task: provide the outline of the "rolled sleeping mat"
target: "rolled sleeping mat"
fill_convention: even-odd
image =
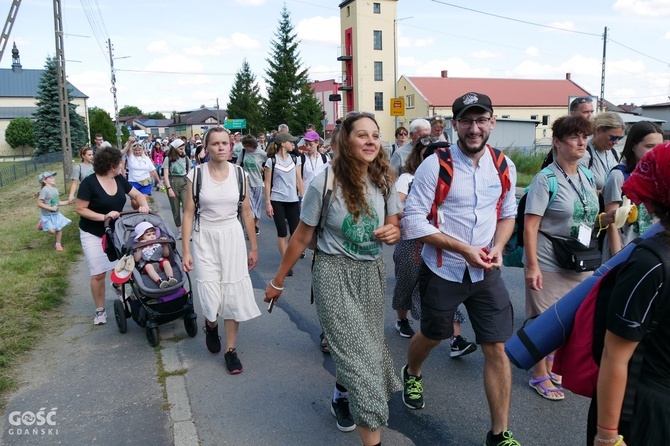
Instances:
[[[572,329],[576,313],[588,293],[601,276],[618,264],[626,260],[634,248],[636,243],[632,242],[596,270],[592,276],[586,279],[560,299],[548,309],[522,328],[510,339],[505,344],[505,351],[511,362],[516,366],[525,370],[529,370],[543,358],[561,346],[567,339]],[[659,232],[662,228],[661,224],[657,222],[641,235],[642,240],[648,238]]]

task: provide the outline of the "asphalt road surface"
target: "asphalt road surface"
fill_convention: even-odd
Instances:
[[[295,276],[286,278],[284,293],[270,315],[262,300],[266,283],[273,277],[279,263],[274,225],[268,217],[261,218],[259,242],[259,266],[250,273],[262,316],[241,324],[237,349],[245,372],[234,376],[226,374],[222,353],[213,356],[206,349],[202,331],[194,338],[188,337],[180,320],[160,326],[161,349],[150,348],[143,329],[129,319],[127,333],[119,334],[113,316],[114,292],[107,290],[108,324],[97,328],[92,325],[93,309],[85,260],[73,266],[71,291],[64,309],[55,318],[54,330],[19,367],[19,386],[8,398],[4,416],[0,420],[2,445],[44,444],[85,445],[360,445],[358,434],[338,432],[329,406],[335,381],[333,360],[318,349],[320,328],[314,306],[310,304],[310,257],[296,262]],[[425,408],[414,412],[403,405],[399,391],[390,402],[389,426],[382,428],[383,445],[482,445],[491,422],[482,383],[483,357],[481,350],[459,359],[450,359],[447,342],[435,348],[423,367]],[[531,373],[513,368],[510,428],[522,445],[584,445],[588,399],[567,393],[564,401],[546,401],[527,385]],[[399,336],[394,327],[395,317],[390,305],[394,279],[391,246],[383,251],[387,269],[387,306],[385,332],[397,371],[405,363],[408,340]],[[517,330],[524,322],[524,293],[522,269],[507,268],[502,272],[513,300]],[[166,195],[158,193],[155,200],[165,221],[174,228]],[[468,339],[475,339],[468,322],[462,332]],[[168,373],[164,383],[158,377],[160,371]],[[51,411],[50,424],[43,418]],[[42,417],[31,418],[42,410]],[[418,331],[418,320],[412,326]]]

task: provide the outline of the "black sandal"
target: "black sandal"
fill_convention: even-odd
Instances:
[[[330,354],[330,352],[328,344],[326,340],[323,331],[320,335],[320,350],[325,354]]]

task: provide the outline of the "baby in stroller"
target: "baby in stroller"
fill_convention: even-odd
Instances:
[[[142,273],[147,275],[162,289],[172,286],[178,283],[174,276],[173,268],[169,261],[170,253],[170,249],[168,239],[164,237],[159,238],[159,230],[147,221],[143,221],[135,226],[135,234],[134,241],[138,243],[149,242],[155,240],[166,241],[162,243],[155,243],[137,248],[133,254],[137,269]],[[165,274],[168,280],[162,280],[155,268],[156,263]]]

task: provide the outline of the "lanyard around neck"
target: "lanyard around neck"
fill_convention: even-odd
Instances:
[[[589,208],[586,202],[586,189],[583,181],[580,174],[579,166],[577,170],[577,175],[579,179],[581,188],[581,194],[578,190],[572,181],[569,177],[564,170],[556,160],[554,160],[554,163],[562,174],[563,174],[566,180],[570,185],[577,195],[581,202],[584,210],[584,214],[587,214]]]

